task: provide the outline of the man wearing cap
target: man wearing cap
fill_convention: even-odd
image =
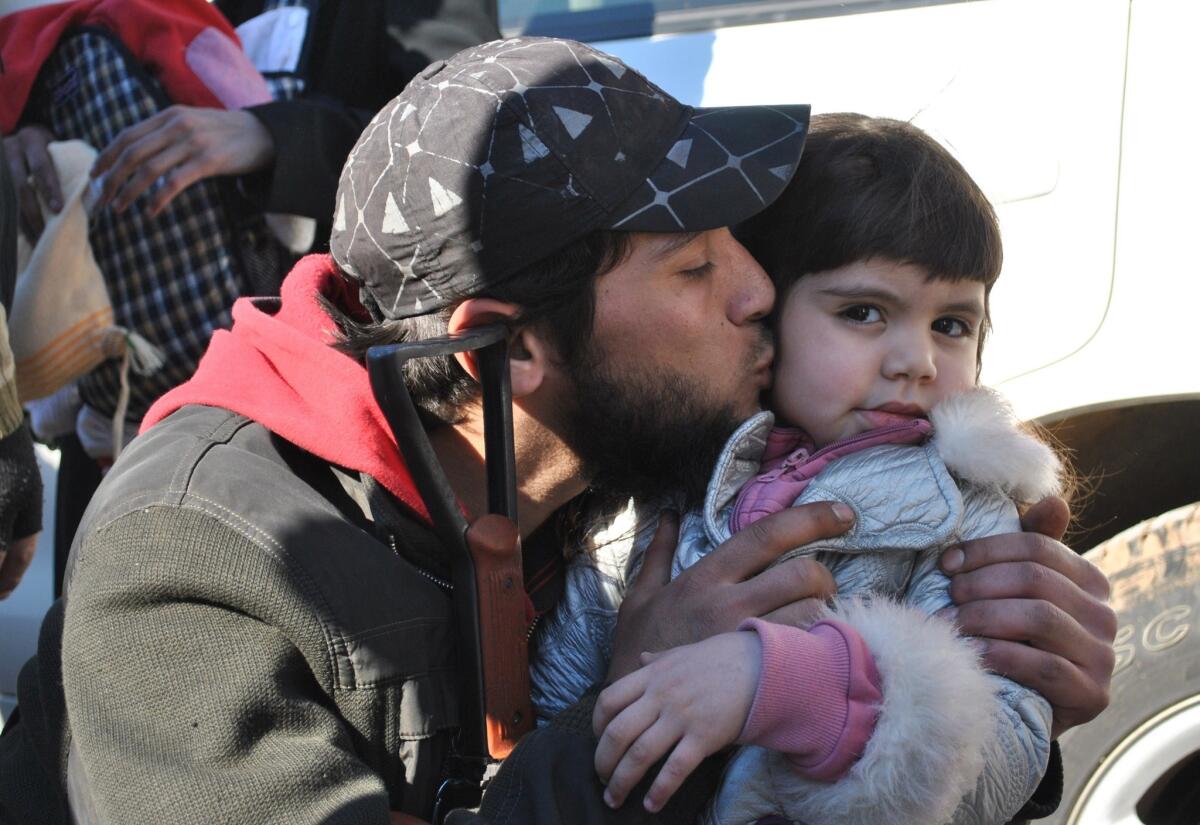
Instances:
[[[518,521],[532,611],[553,607],[563,547],[589,501],[701,489],[720,444],[768,385],[771,347],[762,322],[774,299],[768,278],[725,228],[763,209],[789,180],[803,146],[808,107],[689,110],[615,59],[570,41],[530,38],[485,44],[429,68],[371,122],[346,164],[337,198],[330,257],[307,257],[285,281],[280,298],[239,301],[232,331],[216,335],[194,379],[161,399],[94,499],[73,548],[65,607],[46,620],[41,659],[27,667],[21,721],[0,753],[3,776],[19,761],[65,774],[76,821],[388,823],[430,817],[458,719],[447,559],[369,385],[362,357],[370,345],[433,337],[495,322],[507,324],[518,481]],[[645,576],[631,588],[618,630],[612,676],[636,667],[637,656],[731,629],[747,615],[796,620],[830,589],[828,572],[804,559],[762,572],[785,549],[849,527],[833,506],[817,505],[783,512],[744,532],[671,584]],[[1111,612],[1089,592],[1098,574],[1057,542],[1030,533],[966,547],[962,571],[976,611],[998,598],[1027,598],[1026,608],[1009,611],[1019,637],[1052,638],[1013,678],[1035,681],[1069,727],[1103,708]],[[489,809],[496,821],[607,822],[582,732],[569,724],[529,737],[507,764],[498,788],[521,803]],[[405,376],[432,443],[466,514],[485,513],[481,415],[472,357],[422,361]],[[7,777],[0,784],[0,821],[47,810],[48,801],[14,793]],[[648,559],[669,559],[673,535],[661,529]],[[1032,615],[1053,615],[1052,632],[1028,633]],[[1046,571],[1037,586],[1020,583],[1034,561]],[[64,697],[70,735],[56,734]]]

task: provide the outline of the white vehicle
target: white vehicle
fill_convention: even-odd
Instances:
[[[584,40],[621,57],[683,101],[697,105],[808,102],[815,112],[854,111],[911,120],[947,145],[988,192],[1001,218],[1006,266],[991,300],[995,331],[985,352],[983,380],[1005,391],[1022,415],[1050,426],[1095,489],[1076,507],[1079,529],[1070,539],[1108,572],[1120,621],[1111,706],[1097,721],[1063,736],[1067,783],[1062,806],[1050,821],[1082,825],[1196,823],[1200,782],[1200,569],[1200,373],[1194,308],[1200,306],[1200,258],[1189,243],[1200,234],[1200,165],[1195,148],[1200,116],[1191,94],[1200,79],[1200,3],[1181,0],[498,0],[500,25],[507,35],[552,34]],[[35,638],[33,629],[49,601],[50,547],[45,541],[25,582],[0,610],[0,712]]]
[[[1005,267],[991,299],[995,331],[985,350],[983,380],[1007,393],[1022,415],[1050,426],[1095,489],[1076,507],[1079,527],[1070,540],[1109,573],[1120,622],[1111,707],[1093,723],[1063,736],[1066,795],[1053,821],[1089,825],[1200,822],[1200,589],[1200,336],[1190,313],[1200,304],[1200,259],[1191,244],[1200,230],[1200,165],[1195,148],[1200,116],[1191,94],[1200,79],[1200,3],[1176,0],[652,0],[498,0],[505,34],[551,34],[585,40],[622,58],[685,102],[698,105],[808,102],[815,112],[854,111],[912,121],[942,141],[978,180],[997,208],[1005,238]]]

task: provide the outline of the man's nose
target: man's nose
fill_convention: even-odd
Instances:
[[[736,324],[760,322],[771,312],[775,298],[775,288],[765,271],[745,248],[730,234],[727,238],[730,253],[733,257],[733,265],[729,268],[733,275],[733,282],[728,313],[731,321]]]

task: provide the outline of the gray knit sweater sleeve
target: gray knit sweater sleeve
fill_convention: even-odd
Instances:
[[[94,531],[79,549],[68,597],[63,640],[63,679],[75,750],[72,783],[83,786],[84,800],[102,822],[239,823],[389,823],[388,798],[381,780],[355,753],[356,734],[328,701],[337,681],[329,639],[304,603],[296,578],[237,517],[166,506],[139,508]]]

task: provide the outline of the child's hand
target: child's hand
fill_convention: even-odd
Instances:
[[[647,811],[658,812],[703,759],[737,740],[747,720],[759,679],[761,645],[757,633],[744,631],[719,634],[699,642],[658,653],[642,653],[642,667],[611,685],[597,697],[592,726],[600,740],[595,755],[595,769],[606,785],[605,802],[617,808],[650,767],[667,753],[671,755],[659,772],[643,802]]]

